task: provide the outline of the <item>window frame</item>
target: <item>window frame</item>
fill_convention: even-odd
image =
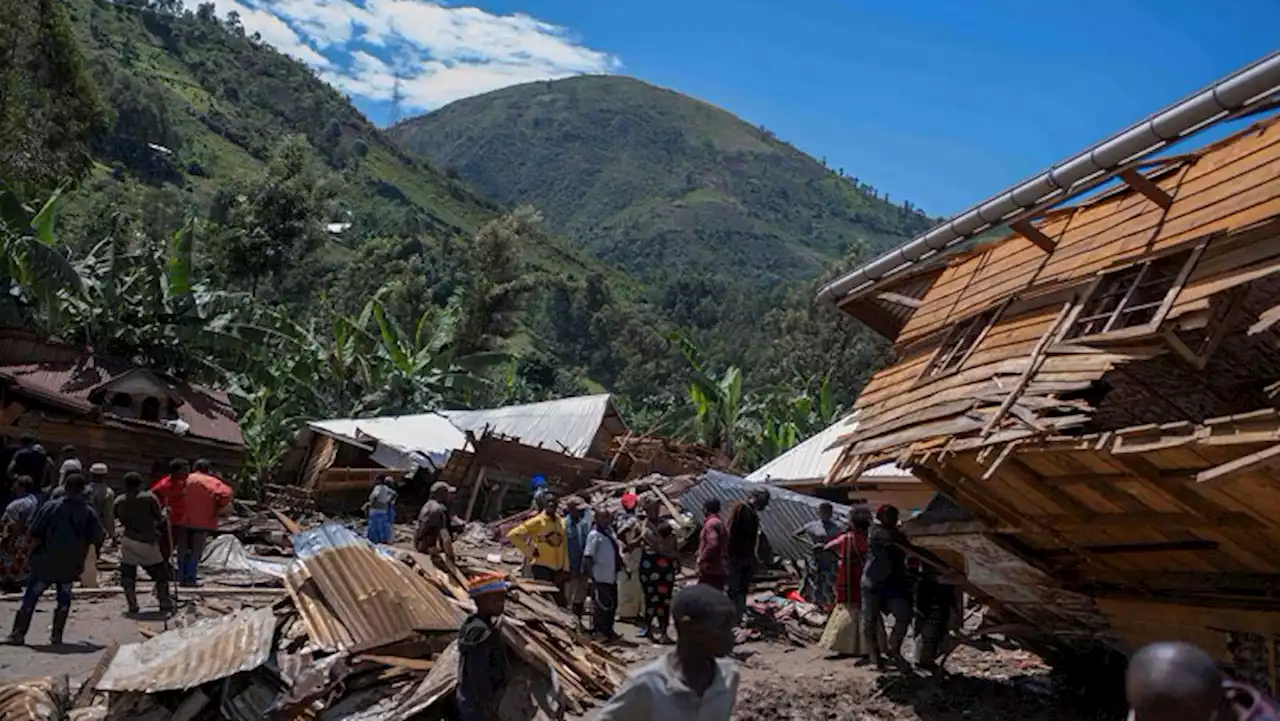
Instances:
[[[949,327],[923,370],[917,378],[915,386],[923,385],[955,374],[961,371],[969,359],[1002,316],[1013,298],[1008,298],[996,306],[964,317]],[[943,352],[956,339],[956,335],[972,323],[987,315],[989,318],[953,366],[944,370],[935,370],[939,366]]]
[[[1055,342],[1069,344],[1116,340],[1156,334],[1169,312],[1202,254],[1210,239],[1206,238],[1190,246],[1181,246],[1100,271],[1087,285],[1075,303],[1068,321],[1061,330]],[[1154,263],[1184,253],[1189,254],[1170,284],[1151,319],[1145,323],[1121,328],[1112,327],[1127,311],[1132,312],[1134,308],[1127,308],[1127,304],[1141,285],[1143,277]],[[1128,271],[1138,266],[1143,267],[1131,283],[1120,303],[1110,313],[1110,317],[1104,330],[1083,335],[1071,336],[1084,310],[1107,277]]]

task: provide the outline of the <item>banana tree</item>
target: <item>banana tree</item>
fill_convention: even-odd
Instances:
[[[694,413],[688,427],[695,440],[718,450],[735,459],[741,455],[741,442],[759,429],[752,416],[754,402],[744,397],[741,370],[733,365],[718,377],[711,372],[694,343],[684,335],[677,334],[673,336],[690,365],[689,399]]]
[[[9,187],[0,182],[0,284],[2,313],[7,319],[32,324],[46,331],[59,326],[62,295],[82,293],[83,289],[80,275],[59,247],[54,230],[55,218],[63,193],[59,189],[38,208],[28,205]]]

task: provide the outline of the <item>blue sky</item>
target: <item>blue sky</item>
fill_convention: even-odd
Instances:
[[[520,82],[585,73],[624,73],[704,99],[763,126],[827,163],[936,215],[955,213],[1276,48],[1280,3],[1273,0],[1192,1],[1083,0],[1053,3],[944,0],[863,2],[854,0],[765,1],[761,0],[479,0],[471,5],[412,0],[213,0],[222,13],[238,11],[247,30],[308,63],[351,96],[374,121],[384,125],[397,69],[402,79],[405,114],[429,110],[456,99]]]

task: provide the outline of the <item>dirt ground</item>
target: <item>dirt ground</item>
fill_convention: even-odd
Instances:
[[[165,618],[156,612],[149,585],[140,584],[139,598],[143,611],[135,617],[126,616],[127,607],[122,596],[75,599],[64,635],[64,645],[57,647],[48,646],[48,636],[55,603],[52,591],[45,593],[33,619],[25,647],[0,646],[0,682],[23,678],[68,674],[74,688],[92,672],[99,659],[110,645],[146,641],[146,632],[159,633],[174,627],[174,620]],[[212,609],[203,602],[183,601],[180,593],[181,614],[212,615],[244,605],[265,605],[275,599],[259,597],[221,597],[212,602],[220,608]],[[19,605],[18,601],[0,601],[0,636],[7,635]]]

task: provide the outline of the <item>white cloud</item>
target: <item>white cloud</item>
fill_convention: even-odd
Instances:
[[[391,97],[398,67],[405,106],[412,109],[433,109],[454,100],[520,83],[578,75],[614,72],[622,66],[616,57],[584,46],[565,28],[522,14],[498,15],[476,7],[447,6],[431,0],[364,0],[363,6],[349,0],[215,0],[220,15],[236,9],[248,33],[259,32],[265,41],[315,67],[326,80],[353,96],[383,100]]]
[[[329,60],[314,49],[294,30],[282,19],[271,12],[246,6],[234,0],[212,0],[219,15],[224,17],[233,12],[238,13],[246,34],[259,34],[264,41],[276,47],[279,51],[317,68],[327,68],[330,64]]]

